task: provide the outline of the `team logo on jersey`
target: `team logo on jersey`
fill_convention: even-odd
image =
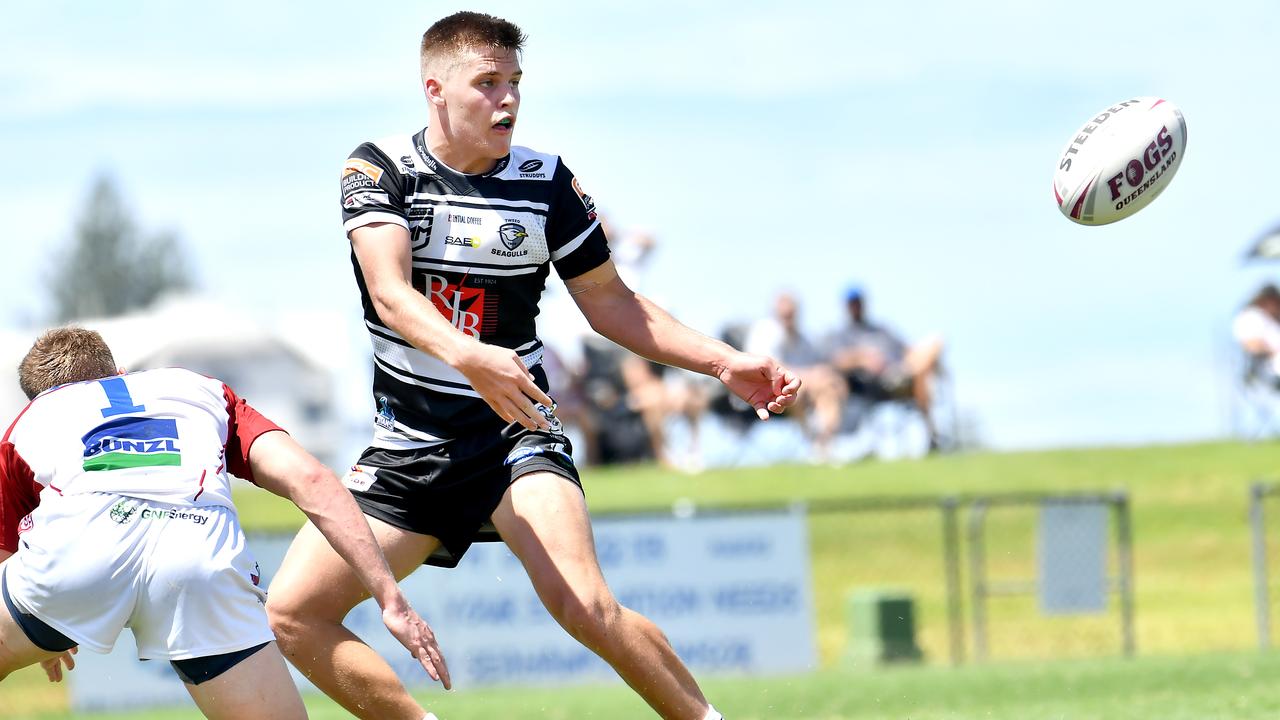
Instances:
[[[395,422],[395,416],[394,412],[389,405],[389,399],[385,396],[379,396],[380,409],[375,419],[375,424],[387,430],[394,430]]]
[[[354,173],[359,173],[369,177],[375,184],[379,181],[385,170],[367,161],[357,158],[349,158],[343,168],[342,177],[345,179]]]
[[[596,206],[591,196],[586,194],[582,189],[576,177],[574,177],[571,183],[572,188],[579,197],[583,204],[587,212],[588,219],[594,221],[597,217]]]
[[[82,437],[84,448],[83,469],[87,471],[101,471],[154,466],[174,466],[182,464],[176,420],[171,418],[148,418],[125,416],[103,423]]]
[[[509,250],[514,250],[520,246],[529,235],[524,226],[516,222],[507,222],[500,226],[499,231],[500,238],[504,246]]]

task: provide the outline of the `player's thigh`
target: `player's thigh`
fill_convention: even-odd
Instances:
[[[291,545],[279,570],[270,583],[268,605],[269,612],[292,612],[305,608],[306,615],[339,620],[354,606],[370,596],[353,569],[334,549],[314,525],[308,521],[301,529]],[[365,516],[397,580],[402,579],[418,568],[429,554],[440,545],[436,538],[399,529],[375,518]]]
[[[7,607],[0,605],[0,681],[17,670],[57,656],[63,653],[45,650],[34,644],[18,624]]]
[[[495,526],[505,543],[521,561],[538,593],[549,606],[566,599],[565,595],[598,599],[608,591],[597,559],[588,511],[581,489],[571,481],[552,472],[536,472],[519,478],[509,486],[492,517]]]
[[[269,643],[263,648],[215,678],[199,684],[184,684],[205,717],[215,720],[300,720],[307,718],[305,707],[280,652],[275,643]]]

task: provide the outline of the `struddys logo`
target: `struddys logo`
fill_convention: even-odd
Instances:
[[[542,171],[545,163],[539,159],[533,159],[523,162],[518,167],[520,179],[546,179],[546,173]]]
[[[499,237],[505,249],[492,248],[490,253],[504,257],[522,257],[528,255],[528,249],[517,250],[530,235],[524,226],[517,222],[506,222],[499,227]]]
[[[157,466],[176,466],[182,464],[176,420],[126,416],[114,419],[99,426],[82,437],[84,447],[83,466],[84,471],[104,471]]]
[[[1135,200],[1153,186],[1177,161],[1177,152],[1173,149],[1174,141],[1167,127],[1162,127],[1157,135],[1144,150],[1141,156],[1130,161],[1122,172],[1118,173],[1107,180],[1111,201],[1115,203],[1115,209],[1119,210]],[[1132,188],[1127,195],[1123,193],[1126,188]]]
[[[497,329],[497,293],[487,293],[485,288],[451,283],[446,278],[430,273],[415,276],[415,287],[427,297],[441,314],[456,328],[466,334],[478,339],[490,335]]]

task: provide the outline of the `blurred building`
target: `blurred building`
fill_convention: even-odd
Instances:
[[[88,319],[77,323],[100,333],[111,348],[118,365],[130,371],[175,366],[187,368],[222,380],[261,412],[289,431],[302,445],[330,466],[340,466],[349,460],[339,456],[343,427],[333,399],[334,377],[324,358],[316,356],[316,351],[266,327],[252,316],[197,298],[176,298],[139,313],[103,320]],[[39,332],[0,332],[0,410],[6,426],[27,401],[18,385],[16,368]]]

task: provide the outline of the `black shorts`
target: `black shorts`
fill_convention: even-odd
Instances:
[[[516,424],[445,441],[439,445],[417,450],[366,449],[345,482],[364,513],[406,531],[437,537],[442,545],[425,560],[425,564],[454,568],[473,542],[501,541],[490,519],[510,484],[522,476],[536,472],[552,472],[581,487],[581,482],[572,458],[572,445],[565,436],[542,431],[529,431]]]

